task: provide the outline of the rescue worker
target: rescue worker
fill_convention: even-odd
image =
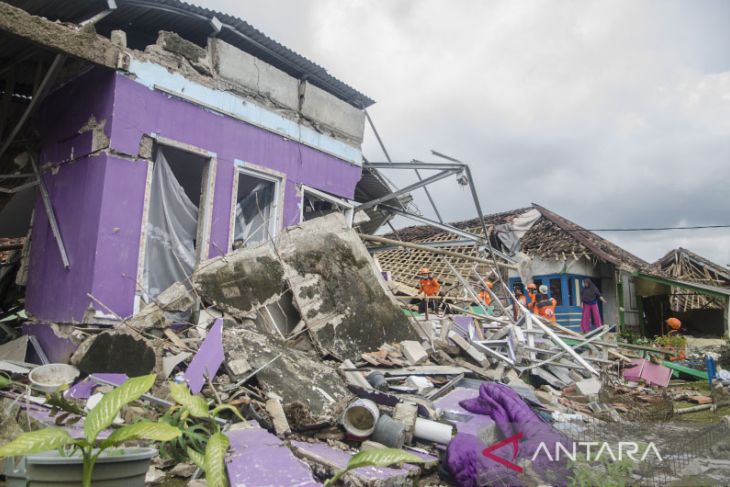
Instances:
[[[681,328],[681,321],[677,318],[671,317],[673,318],[668,318],[665,322],[668,326],[670,330],[668,334],[670,335],[677,334]]]
[[[528,302],[527,307],[532,313],[536,313],[535,305],[536,307],[538,289],[534,283],[529,283],[527,286],[527,294],[528,292],[527,299]]]
[[[425,312],[427,306],[435,311],[437,306],[436,299],[439,293],[441,286],[437,279],[433,278],[428,268],[425,267],[420,269],[418,276],[419,280],[418,287],[420,291],[425,297],[419,306],[420,312]]]
[[[478,296],[481,302],[485,306],[490,306],[492,301],[491,294],[486,290],[488,289],[484,289],[479,292]],[[489,289],[493,289],[494,283],[490,279],[486,279],[484,282],[485,287]]]
[[[557,301],[548,294],[548,287],[542,284],[539,288],[539,292],[536,296],[536,301],[535,308],[538,314],[544,317],[550,321],[555,321],[555,309]]]
[[[513,292],[516,299],[513,305],[513,315],[515,320],[519,319],[520,313],[520,308],[519,304],[526,307],[527,303],[526,297],[524,295],[522,287],[519,285],[515,285]]]

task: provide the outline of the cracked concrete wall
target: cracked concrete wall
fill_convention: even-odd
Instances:
[[[217,74],[227,81],[240,85],[255,96],[261,96],[269,99],[274,103],[294,111],[299,111],[299,83],[297,79],[253,56],[219,39],[211,39],[209,48],[212,53],[213,63]]]
[[[359,147],[363,141],[365,120],[364,111],[355,107],[308,82],[298,80],[273,66],[219,39],[211,39],[209,46],[215,71],[221,78],[241,87],[243,92],[269,100],[276,106],[289,110],[313,123],[314,126],[332,133]]]
[[[302,115],[331,130],[354,138],[362,142],[364,134],[365,118],[364,111],[354,107],[331,94],[307,82],[303,82],[302,89],[302,102],[301,111]]]
[[[343,215],[332,214],[289,229],[276,239],[276,249],[270,244],[251,249],[242,249],[212,261],[193,275],[194,285],[205,301],[238,316],[252,316],[256,309],[276,298],[290,286],[294,303],[308,327],[311,338],[322,354],[330,354],[341,359],[358,359],[362,353],[375,350],[383,343],[418,339],[416,332],[387,289],[381,275],[375,271],[372,259],[356,233],[347,227]]]

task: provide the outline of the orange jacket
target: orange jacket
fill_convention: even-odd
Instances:
[[[557,302],[554,298],[548,298],[544,295],[539,297],[539,302],[536,302],[535,307],[539,315],[540,315],[546,318],[550,321],[555,321],[555,309]]]
[[[428,278],[424,279],[419,279],[419,287],[421,291],[427,296],[432,297],[437,295],[441,287],[439,282],[434,278]]]
[[[491,295],[485,290],[483,290],[479,292],[478,296],[481,301],[482,301],[483,305],[487,306],[491,305],[492,300]]]

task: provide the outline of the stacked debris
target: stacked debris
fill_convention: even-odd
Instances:
[[[340,480],[345,485],[375,486],[444,483],[456,485],[514,485],[535,482],[566,484],[571,474],[568,462],[549,462],[540,456],[541,448],[553,449],[575,442],[576,425],[664,421],[678,414],[691,413],[675,406],[680,401],[696,401],[701,408],[716,409],[730,404],[725,388],[707,372],[670,362],[671,351],[616,341],[608,325],[582,336],[493,295],[496,314],[479,305],[445,306],[438,313],[421,314],[398,302],[360,239],[338,213],[308,221],[255,248],[243,248],[205,263],[185,282],[175,284],[134,315],[112,329],[75,327],[67,336],[84,338],[68,361],[73,365],[53,364],[33,332],[0,346],[0,368],[17,383],[31,385],[0,391],[11,413],[0,418],[4,444],[30,423],[83,428],[85,411],[129,378],[155,373],[158,381],[150,392],[120,412],[119,425],[145,417],[163,421],[187,432],[178,440],[163,443],[146,480],[156,484],[170,477],[183,477],[195,484],[202,471],[193,462],[215,429],[220,428],[230,441],[226,463],[228,481],[234,485],[316,485],[345,469],[358,451],[392,448],[410,452],[421,460],[417,463],[373,465],[348,471]],[[190,393],[202,395],[215,413],[215,426],[180,414],[174,394],[175,384],[185,384]],[[706,395],[688,381],[670,383],[672,372],[706,379],[715,388]],[[456,277],[467,288],[469,281]]]

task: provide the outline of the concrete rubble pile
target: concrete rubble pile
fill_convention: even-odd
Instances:
[[[225,462],[231,485],[318,485],[344,467],[359,449],[401,448],[423,459],[424,463],[385,467],[371,466],[350,471],[341,479],[342,485],[475,485],[487,476],[486,485],[517,485],[524,481],[501,463],[490,463],[482,451],[520,431],[520,453],[500,459],[516,462],[547,483],[565,475],[565,465],[551,471],[529,458],[540,442],[554,444],[570,441],[571,424],[624,423],[634,420],[665,420],[683,411],[672,406],[675,400],[696,401],[703,410],[729,404],[727,390],[717,381],[710,396],[693,390],[692,381],[669,388],[672,369],[664,365],[670,352],[617,342],[609,325],[583,336],[520,308],[515,316],[511,305],[494,296],[498,317],[470,311],[417,314],[402,309],[359,237],[337,213],[293,227],[265,245],[237,250],[205,263],[185,282],[177,283],[112,330],[89,330],[69,361],[80,375],[70,380],[66,398],[82,404],[124,382],[126,378],[154,372],[159,380],[149,396],[123,412],[121,422],[162,415],[168,398],[168,381],[187,384],[193,394],[202,394],[209,402],[230,404],[248,418],[245,424],[232,415],[222,415],[231,446]],[[8,413],[0,419],[5,443],[25,422],[16,420],[24,396],[33,398],[23,414],[36,423],[55,423],[38,390],[28,393],[1,391]],[[22,383],[36,366],[25,358],[45,355],[41,347],[25,336],[0,346],[0,367]],[[148,474],[150,484],[177,476],[199,483],[200,473],[192,463],[162,455]]]

